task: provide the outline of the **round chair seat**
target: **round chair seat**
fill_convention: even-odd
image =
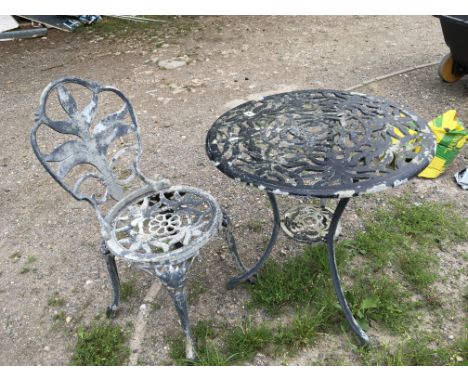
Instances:
[[[111,237],[105,243],[112,254],[128,261],[143,263],[179,263],[197,255],[199,250],[220,228],[222,220],[221,208],[213,197],[206,192],[192,187],[184,186],[175,186],[155,192],[150,186],[129,195],[114,206],[107,216],[106,221],[111,228]]]

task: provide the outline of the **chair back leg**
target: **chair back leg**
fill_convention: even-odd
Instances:
[[[107,267],[112,287],[113,292],[113,296],[112,303],[108,307],[106,313],[107,317],[115,317],[117,313],[120,302],[120,281],[116,264],[115,259],[111,254],[104,243],[102,243],[101,250],[102,255]]]

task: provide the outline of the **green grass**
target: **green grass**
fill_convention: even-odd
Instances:
[[[357,320],[364,330],[368,329],[371,321],[377,322],[393,333],[403,333],[414,318],[417,304],[411,301],[411,293],[404,289],[399,282],[390,278],[385,274],[379,274],[373,275],[364,271],[355,276],[353,285],[349,292],[345,292],[349,305]]]
[[[196,302],[198,298],[208,290],[208,289],[205,285],[198,281],[193,281],[189,287],[188,290],[188,302],[192,304]]]
[[[38,259],[35,256],[31,255],[27,257],[26,263],[29,264],[33,263]]]
[[[326,254],[326,247],[322,245],[306,247],[303,254],[293,258],[288,259],[284,262],[279,262],[271,259],[266,263],[264,268],[258,276],[256,283],[248,286],[251,296],[250,308],[261,308],[271,315],[277,315],[283,312],[285,307],[293,306],[295,308],[312,305],[319,299],[323,301],[336,301],[331,288],[331,283],[328,271],[328,266]],[[337,250],[337,262],[340,266],[345,259],[346,253],[341,245]]]
[[[354,240],[354,250],[369,260],[375,271],[383,271],[389,264],[397,270],[414,291],[421,294],[431,300],[431,292],[430,287],[438,277],[439,258],[435,255],[437,251],[444,250],[446,247],[468,240],[468,222],[456,213],[452,205],[427,202],[416,205],[405,199],[398,200],[394,199],[390,201],[392,208],[379,210],[365,224],[365,231],[357,233]]]
[[[124,302],[128,302],[133,297],[137,294],[136,281],[136,279],[131,279],[128,281],[122,282],[120,287],[121,301]]]
[[[439,277],[439,262],[436,252],[468,239],[467,221],[455,213],[451,205],[426,202],[416,205],[407,200],[391,200],[390,208],[381,209],[370,215],[363,216],[365,230],[357,233],[353,239],[339,241],[336,250],[337,264],[350,308],[364,330],[374,325],[392,335],[407,336],[408,331],[417,332],[420,314],[427,314],[420,309],[428,309],[443,318],[440,298],[432,286]],[[278,326],[262,323],[255,326],[248,322],[239,326],[216,328],[215,323],[205,324],[194,331],[199,358],[195,364],[206,365],[240,364],[251,361],[258,352],[274,356],[280,352],[289,355],[304,347],[313,345],[321,332],[340,334],[343,330],[351,332],[340,308],[331,282],[325,245],[306,246],[303,253],[282,261],[271,258],[258,275],[256,284],[244,286],[250,292],[249,310],[262,310],[271,317],[290,315],[290,323]],[[383,345],[376,344],[369,349],[358,349],[364,365],[451,365],[466,362],[468,352],[466,336],[452,344],[448,345],[423,333],[420,337],[403,340],[391,349]],[[183,339],[179,339],[171,344],[171,354],[177,364],[184,364]],[[463,295],[468,302],[468,288]],[[417,295],[424,297],[425,301],[421,302]]]
[[[395,349],[391,349],[388,345],[377,345],[372,348],[362,349],[359,350],[364,365],[369,365],[378,366],[382,365],[387,366],[424,366],[467,365],[468,359],[468,337],[462,338],[449,345],[442,344],[440,339],[435,338],[427,333],[418,333],[412,338],[407,339],[397,345]]]
[[[70,364],[74,366],[112,366],[123,365],[127,363],[130,351],[126,344],[128,334],[118,325],[97,323],[88,328],[80,328],[77,333],[77,340],[71,362]]]
[[[53,296],[48,299],[48,306],[51,306],[60,307],[64,305],[65,305],[65,299],[60,297],[58,293],[56,291]]]
[[[232,359],[222,353],[219,348],[219,345],[215,343],[215,339],[219,336],[219,329],[224,330],[225,326],[217,328],[213,321],[201,321],[192,327],[192,334],[196,344],[197,358],[196,362],[185,359],[185,340],[180,334],[168,340],[170,356],[176,365],[191,365],[193,364],[201,366],[222,366],[229,365]]]
[[[266,324],[255,326],[251,323],[247,322],[239,326],[229,328],[224,325],[219,327],[212,322],[203,321],[194,326],[193,333],[198,357],[196,361],[189,361],[185,359],[185,342],[181,335],[169,341],[170,349],[170,355],[176,364],[181,365],[193,364],[201,366],[212,365],[237,365],[250,360],[259,352],[273,355],[283,352],[291,354],[304,346],[312,345],[317,338],[318,330],[324,323],[326,318],[323,313],[313,314],[303,312],[298,314],[290,324],[281,326],[270,326]]]
[[[246,227],[251,231],[258,233],[262,232],[263,228],[263,223],[260,221],[256,220],[252,220],[248,222],[247,221]]]

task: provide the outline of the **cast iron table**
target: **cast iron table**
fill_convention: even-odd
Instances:
[[[344,296],[336,264],[334,244],[339,220],[350,198],[360,194],[377,192],[401,185],[419,173],[429,164],[435,149],[435,138],[426,123],[412,112],[396,104],[377,97],[352,92],[319,89],[288,92],[269,96],[242,104],[228,111],[218,118],[208,132],[206,139],[207,154],[221,172],[228,176],[266,192],[272,206],[274,221],[272,234],[267,247],[255,265],[250,269],[246,268],[239,257],[227,216],[224,222],[226,228],[230,250],[242,274],[229,281],[228,288],[232,288],[255,275],[270,255],[281,227],[287,235],[303,242],[326,241],[329,266],[333,283],[340,305],[351,328],[364,345],[370,340],[355,319]],[[322,202],[320,206],[294,207],[285,213],[284,219],[280,217],[275,195],[339,199],[334,211],[326,207]]]

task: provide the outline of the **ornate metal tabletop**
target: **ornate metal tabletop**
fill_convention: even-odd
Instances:
[[[259,188],[267,193],[273,211],[273,228],[271,237],[262,255],[252,268],[247,269],[240,259],[227,215],[224,221],[229,249],[241,273],[228,282],[228,289],[253,278],[268,258],[276,241],[280,226],[289,237],[304,242],[326,241],[329,269],[338,300],[348,323],[363,345],[369,343],[369,338],[355,319],[346,300],[338,273],[334,244],[340,230],[339,221],[350,198],[358,194],[376,192],[400,185],[421,172],[429,163],[435,151],[435,139],[427,124],[413,113],[394,103],[373,96],[336,90],[305,90],[272,95],[259,100],[247,102],[228,111],[218,118],[207,134],[206,143],[207,154],[219,169],[228,176]],[[334,211],[325,206],[323,198],[320,207],[308,204],[291,208],[281,220],[275,194],[340,199]]]
[[[428,164],[435,150],[435,140],[427,124],[413,113],[394,103],[373,96],[336,90],[305,90],[271,95],[257,101],[247,102],[224,113],[213,125],[207,135],[206,145],[208,156],[222,172],[231,177],[272,193],[332,198],[341,198],[379,191],[403,183],[423,170]]]

